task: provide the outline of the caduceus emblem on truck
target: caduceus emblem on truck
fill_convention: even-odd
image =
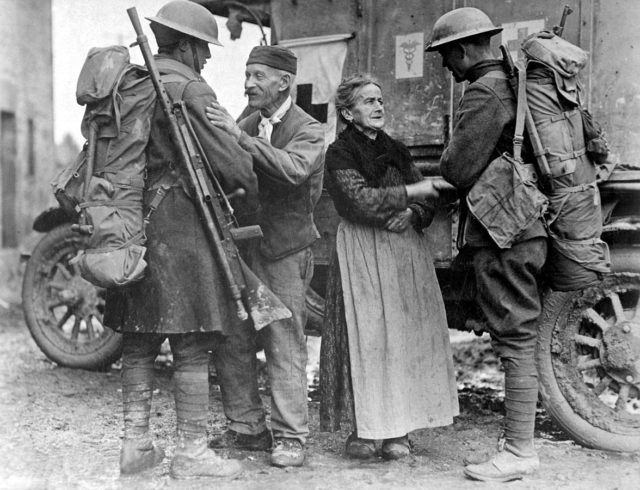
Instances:
[[[400,46],[403,52],[405,62],[407,66],[407,70],[410,71],[414,60],[415,54],[416,49],[419,44],[417,41],[413,40],[411,41],[403,42]]]

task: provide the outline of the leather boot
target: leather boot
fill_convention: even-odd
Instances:
[[[410,455],[411,453],[411,444],[407,435],[403,436],[394,438],[386,439],[383,442],[381,451],[383,459],[388,460],[398,460]]]
[[[220,449],[236,449],[254,451],[266,451],[270,450],[273,444],[273,440],[271,432],[267,429],[258,434],[243,434],[228,428],[224,433],[212,439],[209,443],[209,448]]]
[[[239,461],[232,459],[226,459],[219,456],[212,450],[207,448],[206,439],[195,440],[181,439],[178,443],[174,456],[171,462],[170,471],[171,477],[175,479],[188,479],[213,477],[222,478],[229,478],[239,475],[242,471],[242,467]]]
[[[376,456],[375,440],[359,438],[356,431],[353,431],[348,437],[346,443],[345,452],[348,457],[356,459],[369,459]]]
[[[535,472],[539,467],[539,458],[536,452],[526,453],[522,453],[508,444],[488,461],[480,464],[470,464],[464,467],[464,474],[469,478],[475,480],[493,482],[505,482],[520,479]]]
[[[208,477],[232,477],[241,473],[242,467],[238,461],[220,457],[212,450],[207,448],[207,424],[209,395],[208,372],[208,367],[206,363],[191,371],[178,370],[174,373],[175,387],[175,397],[177,420],[177,441],[175,454],[171,463],[170,473],[173,478],[180,479],[186,479]]]
[[[147,437],[142,439],[127,439],[123,440],[120,456],[120,471],[121,475],[129,475],[139,473],[155,466],[161,462],[165,455],[164,451],[160,448],[156,447]]]
[[[303,465],[305,458],[305,449],[303,444],[297,439],[283,438],[276,438],[274,444],[270,460],[271,465],[282,468],[287,467],[298,467]]]

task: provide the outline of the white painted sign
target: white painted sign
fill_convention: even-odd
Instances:
[[[405,35],[400,35],[396,36],[395,65],[395,75],[396,79],[423,77],[424,45],[424,33],[419,32]]]
[[[352,38],[350,34],[283,40],[279,43],[292,50],[298,58],[295,95],[292,95],[297,104],[321,123],[325,132],[325,148],[335,140],[337,117],[334,101],[334,97],[341,78],[343,67],[347,52],[347,39]]]
[[[538,19],[534,20],[509,23],[502,23],[503,30],[501,34],[501,44],[506,44],[514,60],[518,60],[523,59],[523,54],[520,48],[522,41],[529,35],[542,30],[545,28],[545,23],[544,19]]]

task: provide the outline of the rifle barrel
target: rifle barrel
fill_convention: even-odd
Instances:
[[[136,41],[130,46],[139,46],[146,66],[150,74],[151,79],[157,94],[159,98],[166,116],[170,119],[175,118],[172,113],[171,106],[171,101],[160,79],[160,75],[155,64],[154,58],[149,46],[148,39],[142,28],[136,7],[132,7],[126,10],[131,21],[137,36]],[[179,136],[177,133],[172,136]],[[173,130],[173,124],[170,124]]]

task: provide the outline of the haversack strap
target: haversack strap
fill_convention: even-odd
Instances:
[[[518,71],[517,111],[516,109],[516,122],[513,143],[513,156],[518,161],[522,161],[521,155],[523,142],[524,138],[523,137],[525,121],[525,116],[527,108],[526,91],[526,72],[523,68]]]

